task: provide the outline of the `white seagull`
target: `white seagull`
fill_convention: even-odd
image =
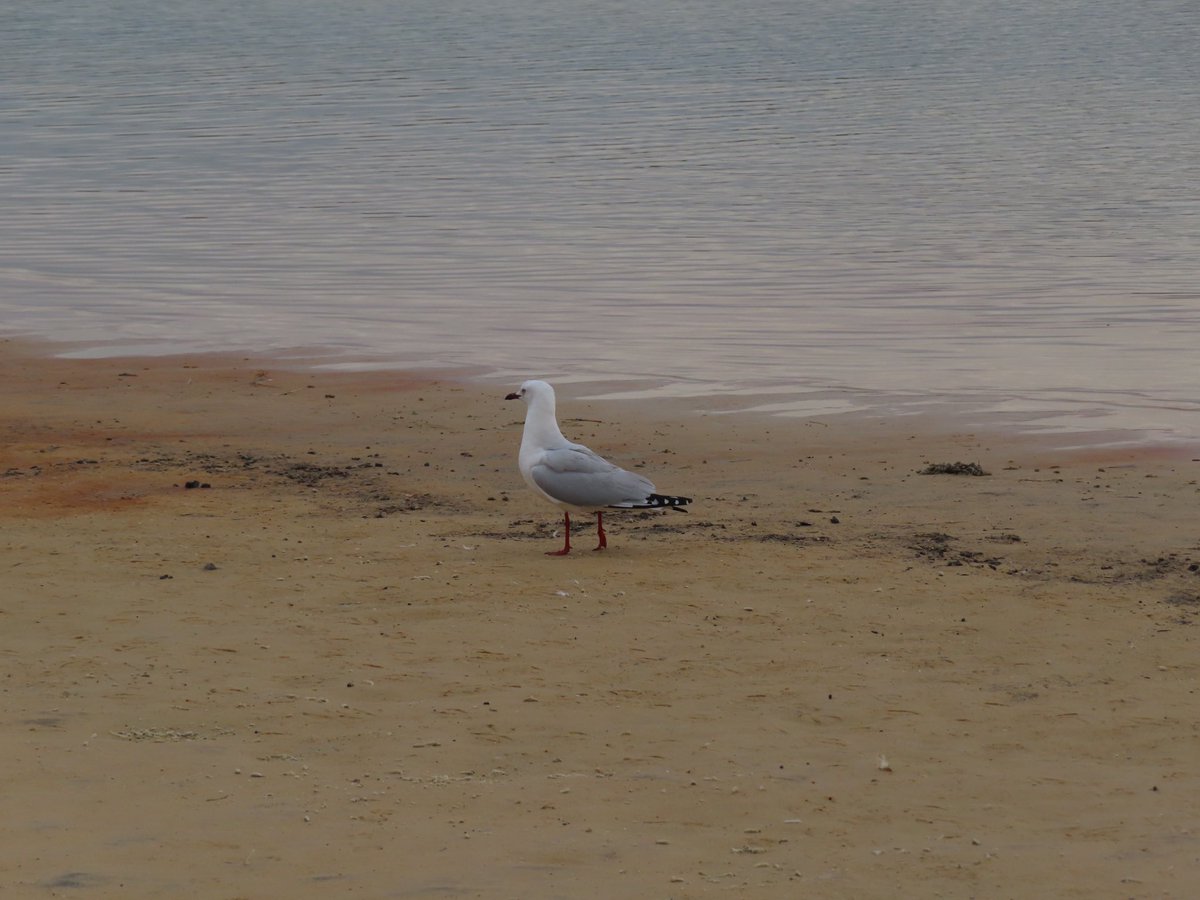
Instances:
[[[507,395],[507,400],[520,399],[527,403],[527,412],[519,455],[519,469],[528,486],[536,493],[564,510],[564,548],[546,555],[564,556],[570,552],[570,511],[596,512],[599,543],[595,550],[604,550],[607,544],[601,517],[605,508],[632,509],[673,508],[681,512],[687,511],[678,508],[691,502],[691,498],[658,494],[649,479],[613,465],[585,446],[567,440],[561,432],[556,419],[555,393],[551,385],[541,380],[530,380],[523,383],[518,391]]]

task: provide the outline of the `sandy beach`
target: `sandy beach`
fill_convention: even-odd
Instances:
[[[415,897],[557,898],[1194,897],[1200,871],[1200,546],[1197,448],[1057,450],[1048,440],[955,431],[917,419],[776,420],[664,402],[584,402],[571,384],[558,391],[563,432],[695,502],[688,513],[608,514],[609,550],[593,553],[594,523],[581,516],[573,554],[557,559],[559,513],[526,490],[515,467],[524,405],[502,399],[514,387],[395,372],[352,374],[291,370],[272,360],[225,356],[68,360],[16,341],[0,341],[0,598],[3,810],[0,814],[0,895],[140,898]],[[929,463],[977,462],[988,475],[919,474]]]

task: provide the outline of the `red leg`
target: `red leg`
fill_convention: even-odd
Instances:
[[[603,528],[602,521],[602,512],[597,510],[597,526],[599,542],[598,546],[594,549],[597,551],[605,549],[607,545],[606,538],[606,533]]]
[[[564,511],[564,548],[558,551],[548,551],[545,555],[562,556],[568,555],[571,549],[570,544],[570,525],[569,512]]]

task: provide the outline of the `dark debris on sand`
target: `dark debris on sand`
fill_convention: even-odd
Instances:
[[[427,493],[398,490],[394,477],[396,472],[385,472],[386,466],[373,453],[370,460],[352,456],[347,463],[322,460],[302,460],[283,454],[261,455],[244,451],[225,454],[186,451],[181,453],[164,452],[136,459],[135,467],[149,471],[198,470],[208,473],[228,475],[232,484],[260,482],[262,478],[275,479],[318,493],[323,500],[358,507],[362,515],[383,518],[395,514],[416,512],[436,508],[443,511],[454,511],[462,505]],[[210,483],[191,478],[182,485],[187,489],[210,488]]]
[[[991,474],[984,470],[980,464],[976,463],[952,462],[954,463],[930,463],[923,469],[918,474],[927,475],[943,474],[954,475],[987,476]]]

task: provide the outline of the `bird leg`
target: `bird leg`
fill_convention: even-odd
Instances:
[[[599,542],[598,546],[594,549],[597,551],[605,549],[607,545],[606,538],[606,533],[604,530],[602,522],[602,512],[597,510],[597,527]]]
[[[558,551],[548,551],[545,555],[562,556],[568,555],[571,549],[570,542],[570,525],[569,512],[564,511],[564,547]]]

